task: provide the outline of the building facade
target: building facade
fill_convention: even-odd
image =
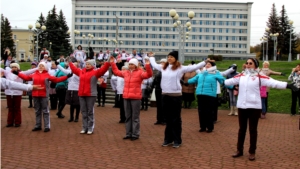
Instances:
[[[32,52],[33,48],[34,48],[33,41],[33,36],[32,32],[27,29],[24,29],[12,28],[13,39],[14,39],[16,51],[16,57],[15,59],[19,61],[33,61],[34,56]]]
[[[222,2],[206,2],[184,1],[150,0],[128,0],[124,1],[112,0],[72,0],[72,46],[82,45],[86,49],[89,45],[97,52],[102,49],[107,49],[112,50],[116,45],[111,41],[103,41],[103,37],[112,40],[117,38],[118,42],[117,46],[129,52],[133,49],[148,51],[153,51],[158,55],[166,56],[171,50],[178,50],[179,32],[173,26],[174,21],[169,15],[170,9],[175,9],[179,15],[179,19],[183,22],[190,19],[186,16],[189,11],[195,11],[195,16],[191,21],[191,28],[188,39],[184,46],[186,60],[199,60],[198,57],[206,57],[211,54],[220,55],[224,57],[234,57],[238,58],[250,56],[250,40],[251,14],[252,2],[244,3]],[[84,38],[81,36],[90,34],[93,35],[93,39]],[[74,30],[80,31],[79,35],[74,36]],[[121,40],[124,43],[120,44]]]

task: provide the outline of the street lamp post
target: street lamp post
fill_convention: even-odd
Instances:
[[[268,37],[266,37],[263,39],[267,42],[266,51],[266,61],[268,61]],[[265,28],[265,31],[268,32],[270,31],[270,28],[266,27],[268,28]]]
[[[73,44],[75,48],[75,39],[76,35],[79,35],[80,33],[80,31],[76,30],[74,30],[74,44]],[[71,32],[70,29],[69,31],[68,29],[67,34],[69,34],[70,36]],[[73,49],[72,48],[72,50],[73,50]]]
[[[274,40],[274,56],[273,60],[276,61],[276,55],[277,51],[276,53],[277,43],[277,38],[279,34],[280,33],[276,33],[272,34],[271,32],[270,36],[272,37],[272,40]]]
[[[290,31],[289,29],[290,33],[290,40],[289,51],[288,62],[291,62],[292,60],[291,49],[291,45],[292,41],[291,43],[292,38],[291,40],[292,29],[293,21],[291,20],[289,21],[290,27]]]
[[[50,44],[50,50],[52,46],[52,42],[48,43]]]
[[[263,53],[263,61],[265,61],[266,57],[265,59],[264,48],[264,43],[265,41],[263,37],[259,39],[261,40],[259,41],[262,41]]]
[[[174,28],[178,28],[177,29],[179,33],[178,38],[179,42],[178,43],[179,51],[178,49],[179,57],[179,61],[183,64],[185,60],[184,55],[184,48],[186,39],[188,39],[189,32],[186,32],[185,34],[186,28],[187,26],[188,30],[191,30],[191,23],[189,21],[193,19],[195,15],[196,14],[192,11],[189,11],[188,14],[189,19],[185,24],[179,20],[179,16],[176,11],[176,10],[173,9],[169,11],[169,15],[172,17],[173,21],[176,21],[173,24]]]
[[[121,49],[121,45],[123,44],[123,41],[120,41],[120,47]]]
[[[29,24],[28,27],[33,33],[37,35],[37,43],[35,44],[37,44],[36,48],[36,52],[38,61],[40,61],[38,54],[38,42],[40,33],[41,33],[46,30],[46,26],[41,26],[40,23],[36,23],[35,25],[36,31],[34,31],[32,30],[33,26],[34,25]]]
[[[91,34],[89,34],[87,35],[88,41],[88,47],[87,54],[88,52],[88,57],[90,57],[89,54],[91,53],[89,51],[91,40],[92,39],[95,37]],[[82,36],[85,40],[86,36],[85,35]]]
[[[102,49],[104,53],[104,44],[106,43],[107,39],[108,38],[104,38],[103,41],[104,41],[103,44],[103,48]]]

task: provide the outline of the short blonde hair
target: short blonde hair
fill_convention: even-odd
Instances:
[[[267,64],[269,65],[271,64],[267,61],[264,61],[263,64]]]

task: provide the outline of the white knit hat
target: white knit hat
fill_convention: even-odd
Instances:
[[[48,65],[44,62],[40,62],[38,66],[39,68],[39,65],[43,65],[44,66],[46,71],[48,71]]]
[[[48,57],[48,54],[44,54],[44,58],[45,56]]]
[[[18,63],[11,63],[10,66],[10,68],[15,67],[17,67],[18,70],[20,70],[20,67]]]
[[[138,60],[134,58],[132,58],[131,60],[130,58],[129,65],[130,63],[136,65],[138,68],[139,63],[138,65]]]
[[[96,67],[96,63],[94,59],[90,59],[92,60],[87,60],[86,63],[88,63],[92,65],[94,67]]]
[[[162,62],[165,63],[167,62],[167,59],[161,59],[160,62],[161,64]]]

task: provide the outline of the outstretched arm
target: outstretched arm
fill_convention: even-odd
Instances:
[[[72,71],[68,69],[66,69],[59,65],[57,65],[57,68],[65,74],[73,73],[72,72]]]
[[[142,75],[141,75],[143,79],[147,79],[151,77],[152,77],[153,73],[149,63],[147,64],[146,62],[145,66],[146,72],[142,73]]]
[[[150,57],[149,59],[152,66],[154,68],[159,71],[161,71],[162,67],[162,65],[156,63],[155,58],[154,57]]]
[[[69,62],[69,64],[70,68],[75,75],[79,76],[81,71],[79,68],[75,67],[73,63],[71,62]]]
[[[182,66],[182,72],[184,73],[196,71],[196,70],[201,68],[205,66],[207,64],[205,63],[207,62],[203,61],[201,62],[200,62],[197,64],[192,65],[188,66]]]
[[[107,71],[110,65],[108,62],[104,62],[106,63],[100,68],[96,70],[96,77],[98,78],[104,75]]]

